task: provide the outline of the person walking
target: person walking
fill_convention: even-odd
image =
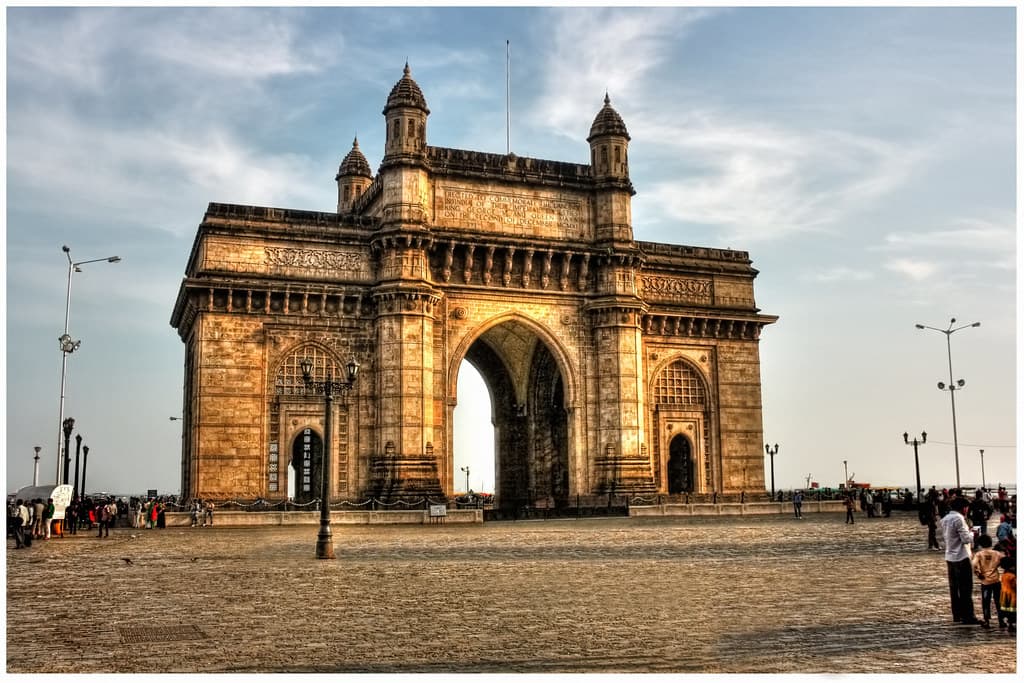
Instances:
[[[801,491],[797,490],[793,497],[793,505],[795,517],[799,519],[802,518],[802,509],[803,495]]]
[[[844,504],[846,511],[846,524],[855,524],[855,514],[856,504],[852,494],[848,494],[844,500]]]
[[[968,501],[960,496],[951,501],[949,513],[943,517],[940,523],[944,539],[951,609],[953,621],[965,625],[978,625],[982,623],[976,618],[973,606],[973,572],[971,562],[971,549],[973,541],[973,534],[964,517],[970,507]]]

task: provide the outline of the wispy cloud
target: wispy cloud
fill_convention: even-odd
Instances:
[[[870,271],[851,268],[844,266],[835,266],[824,270],[812,271],[807,271],[801,275],[801,280],[806,282],[823,283],[823,284],[834,283],[862,282],[874,279],[875,274]]]
[[[890,233],[885,236],[882,244],[878,249],[892,251],[926,248],[948,250],[992,251],[999,253],[1005,253],[1014,249],[1016,242],[1015,218],[1009,214],[997,217],[982,217],[959,218],[953,221],[950,227],[931,231],[920,231],[900,233]]]
[[[638,100],[649,84],[647,77],[670,56],[672,45],[684,40],[694,24],[717,14],[722,10],[687,8],[596,8],[585,10],[574,8],[545,13],[542,31],[553,38],[544,42],[551,48],[544,58],[542,93],[532,110],[535,123],[553,128],[572,139],[578,138],[580,130],[586,130],[600,105],[604,92],[608,91],[613,99]]]
[[[934,262],[904,258],[897,258],[889,261],[884,264],[885,268],[891,271],[904,276],[909,279],[917,282],[921,282],[928,279],[939,270],[939,264]]]

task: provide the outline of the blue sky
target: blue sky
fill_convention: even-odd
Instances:
[[[968,383],[956,396],[962,482],[980,483],[980,448],[988,482],[1015,481],[1017,428],[1016,184],[1016,15],[1013,6],[997,8],[364,8],[7,8],[6,429],[8,491],[31,482],[33,446],[42,445],[40,481],[52,482],[58,441],[59,363],[68,267],[60,245],[69,244],[75,261],[119,255],[121,264],[89,263],[74,277],[70,331],[83,346],[69,358],[66,410],[90,447],[89,489],[178,491],[180,422],[184,348],[168,321],[198,224],[209,201],[332,211],[336,201],[335,171],[355,135],[374,169],[383,150],[383,105],[407,58],[430,107],[429,144],[501,153],[505,151],[505,40],[511,43],[511,148],[517,155],[588,163],[588,129],[607,91],[630,131],[634,235],[641,240],[748,250],[759,273],[754,290],[761,310],[781,317],[761,335],[765,438],[781,447],[774,461],[777,487],[804,486],[807,476],[831,486],[842,480],[844,459],[855,478],[880,485],[913,483],[913,457],[901,434],[929,432],[920,456],[923,483],[952,484],[955,475],[950,400],[935,384],[949,379],[944,335],[914,329],[915,322],[944,328],[950,317],[983,325],[953,334],[953,372]],[[458,468],[470,462],[472,487],[490,489],[492,464],[477,446],[491,437],[463,426],[456,448],[456,484],[465,481]],[[484,416],[459,416],[467,424],[488,423]]]

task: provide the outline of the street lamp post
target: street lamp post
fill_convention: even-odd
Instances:
[[[69,451],[71,434],[74,428],[75,420],[69,417],[63,420],[62,427],[64,442],[65,465],[63,471],[63,480],[60,479],[61,469],[59,465],[60,461],[60,457],[58,454],[58,461],[57,486],[68,481],[68,469],[70,461],[70,456]]]
[[[470,466],[466,466],[459,469],[466,474],[466,493],[468,494],[470,491]]]
[[[93,259],[73,262],[70,255],[70,248],[65,244],[62,249],[66,256],[68,263],[68,269],[64,333],[58,339],[62,353],[62,362],[60,396],[60,405],[58,423],[63,425],[66,382],[67,356],[79,348],[81,344],[81,340],[73,340],[69,333],[69,320],[72,280],[73,272],[81,272],[80,266],[90,263],[104,261],[115,264],[121,260],[119,256],[114,256],[98,259]],[[60,459],[60,434],[58,437],[57,468],[55,476],[57,486],[62,483],[60,477],[61,472]],[[63,483],[67,483],[68,476],[66,467]]]
[[[903,434],[905,444],[913,446],[914,450],[915,471],[916,479],[916,492],[915,496],[916,502],[920,503],[921,489],[921,484],[919,464],[918,449],[919,445],[926,443],[926,432],[922,431],[920,443],[916,437],[911,441],[907,432]]]
[[[773,450],[768,444],[765,444],[765,451],[770,457],[771,487],[771,498],[773,502],[775,499],[775,490],[774,467],[774,455],[778,453],[779,446],[776,443]]]
[[[847,466],[847,460],[843,460],[844,470],[844,489],[849,488],[849,478]]]
[[[324,395],[325,405],[324,443],[322,461],[320,526],[317,539],[316,559],[335,559],[329,515],[331,422],[333,396],[336,392],[344,395],[352,389],[357,377],[359,365],[353,358],[347,365],[347,381],[334,381],[329,367],[326,372],[326,378],[322,380],[314,380],[312,376],[313,362],[305,357],[300,363],[306,389]]]
[[[35,446],[34,449],[35,454],[34,459],[33,486],[38,486],[38,481],[39,465],[41,446]]]
[[[953,326],[956,322],[956,318],[951,318],[948,328],[942,329],[919,324],[915,324],[916,329],[928,329],[945,334],[947,342],[947,353],[949,372],[949,384],[948,389],[950,393],[951,401],[954,448],[956,479],[956,487],[960,488],[960,479],[955,402],[955,391],[964,387],[966,381],[959,379],[954,386],[951,358],[951,348],[950,339],[952,334],[960,330],[970,327],[979,327],[981,323],[976,322],[954,328]],[[939,382],[937,387],[941,390],[947,390],[946,384]]]
[[[76,496],[80,497],[79,482],[79,461],[82,442],[82,437],[79,433],[75,438],[76,442],[76,450],[74,474],[74,487],[73,491]]]
[[[987,488],[984,467],[984,449],[979,449],[980,451],[981,464],[982,482],[982,488]]]

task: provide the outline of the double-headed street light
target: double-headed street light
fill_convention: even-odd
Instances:
[[[62,354],[62,362],[59,417],[58,423],[63,426],[66,379],[67,357],[81,346],[81,340],[73,340],[69,333],[69,319],[71,295],[72,277],[74,272],[81,272],[80,266],[90,263],[104,261],[111,263],[120,262],[121,258],[117,256],[73,262],[70,253],[70,248],[65,244],[61,249],[66,255],[68,263],[66,306],[64,332],[58,339]],[[64,482],[61,481],[60,431],[59,430],[56,466],[56,486],[68,481],[67,466],[64,472]]]
[[[771,500],[775,501],[775,491],[774,468],[774,455],[778,453],[779,446],[776,443],[773,450],[768,444],[765,444],[765,451],[770,457],[771,488]]]
[[[470,468],[468,465],[459,469],[466,474],[466,494],[469,494],[470,490]]]
[[[922,431],[920,443],[916,437],[911,441],[907,432],[904,432],[903,436],[905,444],[914,446],[915,471],[916,479],[916,490],[915,499],[920,504],[921,486],[918,453],[918,446],[923,445],[926,441],[926,432]]]
[[[919,324],[914,325],[918,329],[927,329],[946,334],[949,372],[949,387],[942,382],[937,385],[940,390],[949,390],[951,399],[956,479],[956,485],[959,490],[961,485],[960,478],[955,403],[955,391],[965,386],[965,380],[959,379],[954,385],[951,357],[951,348],[950,339],[952,334],[960,330],[970,327],[979,327],[981,323],[977,322],[953,328],[956,318],[951,318],[948,328],[942,329]]]
[[[300,363],[304,383],[307,390],[324,395],[325,403],[324,441],[321,472],[321,506],[320,524],[316,547],[316,559],[335,559],[329,515],[330,469],[330,449],[332,434],[332,403],[334,393],[346,395],[353,387],[358,375],[359,363],[353,359],[346,365],[347,381],[334,381],[330,367],[326,367],[326,378],[322,380],[314,380],[312,376],[313,362],[308,358],[304,358]]]

